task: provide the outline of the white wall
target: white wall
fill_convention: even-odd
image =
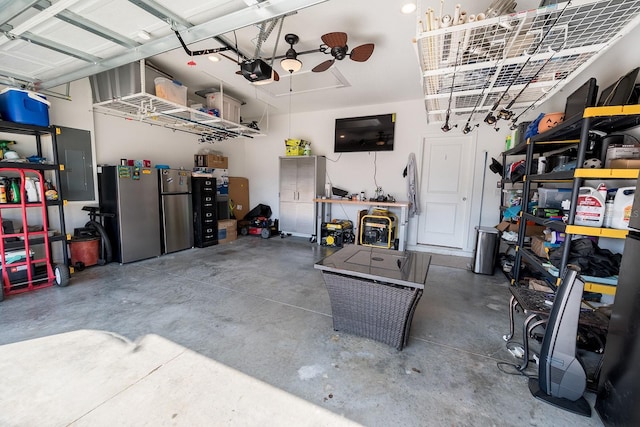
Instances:
[[[270,117],[268,136],[247,141],[245,157],[247,172],[250,179],[250,198],[252,206],[262,202],[271,206],[276,218],[278,214],[278,157],[284,155],[284,140],[289,137],[311,140],[312,154],[327,156],[327,178],[333,185],[354,193],[364,191],[368,197],[373,195],[376,183],[397,200],[407,200],[406,181],[402,174],[411,152],[415,152],[420,172],[422,167],[421,163],[423,138],[433,135],[443,136],[440,125],[427,125],[423,100],[416,100],[353,108],[341,108],[310,113],[291,114],[291,134],[289,135],[289,116],[285,115]],[[333,150],[334,138],[334,124],[336,118],[390,113],[397,114],[395,144],[393,152],[335,154]],[[480,194],[482,186],[484,151],[488,153],[489,163],[492,156],[498,158],[504,147],[504,142],[508,129],[504,128],[498,132],[483,124],[471,134],[476,140],[473,180],[473,194],[471,220],[465,252],[471,251],[475,242],[475,230],[480,210]],[[499,218],[499,192],[495,186],[499,177],[489,171],[486,176],[485,197],[483,208],[482,225],[496,225]],[[357,209],[334,207],[333,217],[355,221]],[[411,219],[409,228],[408,245],[416,250],[417,219]],[[448,133],[452,135],[462,133],[459,127]],[[483,119],[479,115],[474,117],[474,123]]]

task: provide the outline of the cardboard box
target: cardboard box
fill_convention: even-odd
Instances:
[[[640,159],[615,159],[610,162],[610,168],[615,169],[640,169]]]
[[[288,156],[302,156],[304,153],[304,149],[303,147],[291,146],[287,146],[285,151],[285,155]]]
[[[308,141],[300,139],[292,139],[290,138],[285,140],[285,146],[290,147],[303,147],[308,144],[310,144]]]
[[[511,231],[518,233],[519,229],[519,224],[515,223],[512,223],[508,221],[502,221],[501,223],[495,226],[495,228],[502,232]],[[526,228],[525,236],[529,237],[537,235],[541,235],[546,227],[544,226],[528,224]]]
[[[229,219],[225,220],[218,220],[218,243],[221,244],[227,243],[233,241],[237,239],[237,221],[234,219]]]
[[[236,220],[243,220],[250,209],[249,198],[249,182],[247,178],[241,177],[228,177],[229,187],[228,189],[229,193],[229,198],[231,199],[232,211]]]
[[[606,153],[605,168],[611,168],[611,162],[616,159],[640,159],[640,146],[632,145],[625,145],[621,146],[609,146]]]
[[[218,155],[209,154],[207,155],[194,155],[194,167],[203,167],[215,169],[228,169],[228,158],[224,156]]]
[[[534,254],[544,259],[548,259],[548,249],[545,245],[545,241],[544,236],[535,235],[531,237],[531,249]]]

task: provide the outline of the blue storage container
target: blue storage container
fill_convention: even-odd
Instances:
[[[14,88],[6,88],[0,92],[0,112],[3,120],[24,124],[49,127],[49,116],[48,111],[50,104],[44,97],[30,91]]]

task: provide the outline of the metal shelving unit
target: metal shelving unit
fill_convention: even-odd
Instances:
[[[430,120],[439,121],[444,120],[451,92],[451,114],[468,114],[476,108],[476,113],[488,112],[497,101],[508,103],[531,81],[512,107],[513,110],[523,109],[534,103],[538,103],[551,96],[583,70],[614,42],[640,23],[640,0],[575,0],[567,3],[562,3],[485,20],[426,31],[419,25],[417,39],[417,51],[421,69],[425,106]]]

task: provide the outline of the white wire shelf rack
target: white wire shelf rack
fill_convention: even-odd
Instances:
[[[178,131],[199,135],[203,142],[213,142],[242,137],[252,138],[265,135],[258,130],[251,128],[207,114],[207,113],[184,106],[147,93],[138,93],[118,98],[93,104],[94,111],[131,120],[137,121]]]
[[[416,42],[417,52],[422,72],[422,84],[428,120],[436,122],[445,120],[450,101],[451,121],[468,119],[473,111],[475,121],[482,121],[481,114],[492,110],[496,103],[502,106],[512,103],[510,109],[517,113],[552,96],[584,69],[614,42],[640,23],[640,0],[576,0],[470,23],[424,31],[420,22]]]

